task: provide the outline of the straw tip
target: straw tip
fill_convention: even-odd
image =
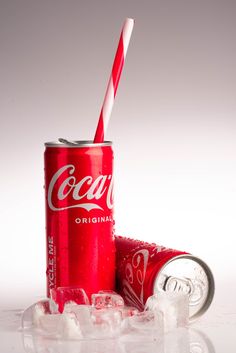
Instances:
[[[132,18],[126,18],[126,20],[124,21],[131,22],[134,24],[135,20]]]
[[[129,30],[131,34],[134,27],[135,20],[132,18],[126,18],[124,23],[123,28],[129,29]]]

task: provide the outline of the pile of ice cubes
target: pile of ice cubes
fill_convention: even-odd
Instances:
[[[82,288],[61,287],[51,291],[51,299],[42,300],[34,304],[25,310],[22,316],[22,326],[23,330],[33,330],[39,333],[53,338],[83,340],[84,339],[101,339],[118,338],[125,341],[140,340],[161,340],[164,334],[180,327],[187,327],[189,318],[189,300],[186,294],[170,292],[160,292],[149,297],[142,313],[134,307],[124,305],[124,299],[114,291],[101,291],[91,296],[91,305],[85,292]]]

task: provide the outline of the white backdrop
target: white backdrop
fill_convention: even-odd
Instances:
[[[235,3],[231,1],[148,1],[137,3],[131,1],[109,2],[43,1],[37,2],[23,0],[19,1],[0,1],[1,80],[0,84],[1,156],[1,205],[0,294],[2,302],[14,302],[18,298],[33,292],[35,296],[45,294],[45,253],[43,156],[44,142],[62,137],[73,139],[92,139],[94,133],[122,22],[126,16],[135,17],[136,23],[107,136],[114,143],[115,157],[115,205],[116,233],[150,241],[188,251],[204,259],[213,270],[218,287],[235,279],[235,231],[236,170],[235,41]]]

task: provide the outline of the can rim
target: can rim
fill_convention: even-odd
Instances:
[[[44,144],[46,147],[50,147],[67,148],[73,148],[92,147],[101,147],[110,146],[112,145],[112,141],[106,141],[99,143],[95,143],[91,140],[76,140],[72,142],[74,142],[77,144],[73,145],[71,143],[71,145],[57,141],[53,141],[47,142]]]
[[[189,321],[191,322],[195,321],[198,317],[204,314],[210,306],[212,302],[214,296],[215,290],[215,283],[214,279],[213,274],[209,266],[201,259],[193,255],[189,254],[181,254],[172,258],[165,263],[160,270],[157,275],[154,282],[153,289],[153,293],[159,277],[163,269],[170,263],[180,258],[185,258],[190,259],[195,261],[202,266],[204,270],[208,280],[209,285],[208,287],[209,289],[207,297],[205,301],[198,311],[193,315],[189,317]]]

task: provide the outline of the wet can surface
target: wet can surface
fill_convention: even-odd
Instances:
[[[193,320],[205,312],[211,303],[214,293],[214,279],[211,271],[204,261],[186,252],[168,248],[154,244],[119,236],[115,236],[115,241],[117,254],[116,259],[116,289],[123,297],[127,304],[136,306],[139,310],[143,310],[145,303],[149,296],[160,291],[183,292],[189,295],[189,305],[190,319]]]
[[[95,144],[90,141],[78,141],[76,145],[69,146],[62,143],[46,143],[45,158],[45,180],[46,214],[47,273],[47,293],[48,297],[51,288],[70,286],[77,286],[83,288],[89,296],[101,289],[114,289],[115,266],[115,252],[113,228],[113,152],[110,142]]]

